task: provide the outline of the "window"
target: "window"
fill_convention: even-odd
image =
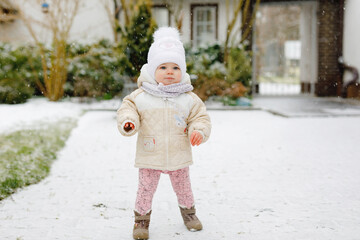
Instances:
[[[196,47],[202,46],[208,44],[214,44],[217,39],[217,5],[192,5],[191,11],[192,15],[192,31],[191,36],[192,34],[193,45]]]
[[[1,4],[5,4],[4,6],[0,6],[0,23],[3,22],[9,22],[14,20],[18,18],[17,14],[17,10],[16,10],[9,5],[10,6],[6,6],[6,2]]]
[[[153,18],[154,18],[158,26],[159,27],[170,26],[170,15],[169,10],[165,7],[167,6],[158,5],[154,5],[152,9]]]

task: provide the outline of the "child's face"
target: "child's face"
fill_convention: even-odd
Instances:
[[[161,84],[168,85],[178,83],[181,81],[181,71],[178,65],[174,63],[164,63],[160,65],[159,65],[155,71],[155,80],[159,83],[163,83]]]

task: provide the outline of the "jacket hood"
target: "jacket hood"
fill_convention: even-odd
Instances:
[[[140,75],[137,80],[137,84],[139,88],[141,87],[143,82],[147,82],[153,84],[158,84],[154,78],[150,76],[150,75],[147,69],[148,68],[148,64],[144,64],[141,69]],[[180,83],[192,84],[191,83],[190,77],[188,73],[185,73],[183,78],[182,79]]]

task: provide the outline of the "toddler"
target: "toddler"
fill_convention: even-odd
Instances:
[[[177,197],[182,217],[187,229],[191,231],[197,231],[202,229],[202,225],[196,215],[189,174],[189,165],[193,164],[191,146],[197,146],[206,141],[209,137],[211,129],[211,123],[204,104],[198,96],[191,92],[193,88],[189,76],[186,71],[185,51],[178,32],[175,28],[163,27],[154,32],[154,41],[149,50],[147,59],[148,63],[143,66],[137,82],[139,88],[124,98],[122,103],[117,112],[117,122],[120,133],[125,136],[131,136],[138,132],[135,167],[139,168],[139,182],[135,207],[135,222],[133,233],[133,239],[148,239],[152,201],[161,174],[168,174]]]

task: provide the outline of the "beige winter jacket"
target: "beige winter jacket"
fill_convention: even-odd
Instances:
[[[135,167],[142,168],[147,168],[172,171],[186,167],[193,164],[191,147],[189,137],[194,130],[200,131],[204,138],[203,142],[208,140],[211,130],[211,123],[204,104],[198,96],[191,92],[185,93],[173,98],[162,98],[154,96],[140,89],[142,82],[156,83],[143,68],[138,79],[138,84],[139,88],[124,98],[122,103],[117,112],[117,123],[120,133],[125,136],[131,136],[138,132],[137,147],[135,163]],[[135,125],[135,129],[129,132],[124,131],[124,126],[126,122],[131,122]],[[187,73],[181,82],[190,83],[190,78]]]

